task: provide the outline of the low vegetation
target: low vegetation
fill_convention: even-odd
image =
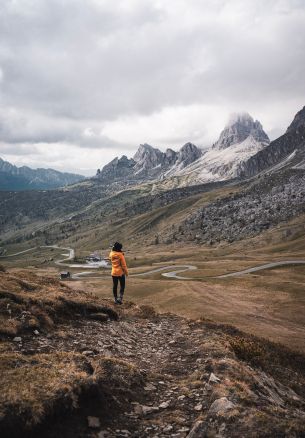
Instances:
[[[72,290],[65,284],[55,279],[38,276],[28,271],[16,270],[12,272],[0,272],[0,386],[0,437],[39,436],[95,436],[99,430],[109,437],[122,436],[153,436],[158,432],[168,437],[175,433],[185,436],[193,428],[200,427],[207,435],[225,428],[228,436],[244,433],[248,436],[300,436],[303,432],[305,368],[305,357],[268,341],[249,336],[232,327],[224,326],[203,320],[194,321],[169,314],[160,315],[150,306],[138,306],[130,302],[114,307],[110,300],[98,298],[89,293]],[[217,405],[226,407],[219,411]]]

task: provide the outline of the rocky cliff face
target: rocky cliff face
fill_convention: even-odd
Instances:
[[[120,158],[117,157],[103,167],[102,172],[97,171],[97,178],[104,179],[109,181],[118,180],[128,177],[133,174],[133,169],[136,163],[133,159],[129,159],[124,155]]]
[[[142,144],[132,159],[128,160],[124,155],[121,159],[117,158],[103,168],[97,177],[109,181],[124,181],[133,180],[138,181],[155,180],[174,177],[179,177],[182,185],[199,184],[211,181],[226,180],[239,176],[241,163],[247,161],[250,157],[269,144],[269,139],[260,122],[254,119],[247,113],[232,116],[230,122],[221,133],[217,142],[209,149],[203,151],[191,142],[187,143],[177,152],[169,148],[164,152],[147,144]]]
[[[177,155],[176,165],[179,166],[185,167],[198,159],[202,154],[201,150],[200,150],[193,144],[189,142],[188,142],[181,148]]]
[[[157,179],[162,177],[166,174],[177,169],[182,169],[199,158],[202,154],[201,150],[198,147],[191,143],[187,143],[177,152],[169,148],[164,152],[145,143],[140,145],[136,153],[133,158],[129,159],[125,156],[113,160],[102,169],[103,170],[96,175],[100,179],[114,182],[119,180],[124,181],[132,180],[141,181]]]
[[[15,166],[8,162],[3,160],[0,157],[0,190],[18,190],[41,189],[48,189],[60,187],[67,185],[69,185],[84,179],[84,177],[80,175],[68,173],[64,173],[51,169],[32,169],[25,166],[19,167]]]
[[[247,113],[241,113],[232,115],[228,124],[223,131],[222,131],[218,140],[213,147],[216,149],[225,149],[233,145],[239,144],[243,142],[250,136],[259,143],[265,144],[269,144],[270,141],[267,135],[264,131],[262,126],[260,122],[256,120],[256,121]]]
[[[217,142],[200,157],[184,169],[178,169],[175,175],[186,176],[189,183],[195,184],[213,181],[228,180],[239,176],[241,166],[245,162],[252,156],[264,148],[269,144],[269,139],[267,135],[264,131],[260,122],[255,120],[247,113],[236,115],[231,118],[229,123],[221,133]]]
[[[305,107],[300,111],[299,111],[284,135],[273,141],[266,147],[250,158],[242,164],[239,174],[239,176],[246,177],[251,177],[263,171],[277,171],[282,168],[294,168],[305,169]]]
[[[136,164],[134,169],[135,175],[148,176],[146,177],[153,176],[157,176],[161,173],[161,169],[167,165],[166,154],[162,152],[158,149],[151,146],[147,144],[141,144],[133,158]]]
[[[291,132],[295,132],[299,129],[297,128],[301,128],[305,126],[305,105],[296,115],[294,118],[294,119],[290,125],[287,129],[287,133]]]

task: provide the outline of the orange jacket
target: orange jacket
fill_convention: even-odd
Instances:
[[[111,260],[112,268],[111,276],[117,276],[128,275],[128,271],[125,259],[124,254],[121,252],[114,251],[112,250],[109,255],[109,259]]]

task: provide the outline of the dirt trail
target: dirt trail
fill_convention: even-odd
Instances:
[[[67,351],[80,352],[92,360],[105,356],[117,360],[127,361],[138,370],[141,376],[130,387],[128,392],[108,388],[107,405],[111,407],[111,411],[104,415],[104,405],[92,398],[66,422],[61,418],[52,422],[44,432],[45,437],[54,438],[58,436],[73,437],[173,437],[177,438],[211,436],[253,436],[248,433],[254,428],[256,410],[259,414],[257,419],[263,414],[274,429],[284,427],[281,422],[282,408],[287,402],[286,415],[295,416],[296,422],[303,413],[295,414],[295,405],[301,406],[302,401],[294,392],[280,384],[274,385],[274,381],[259,370],[254,371],[248,365],[238,362],[223,333],[217,333],[214,328],[173,315],[156,316],[152,315],[137,318],[129,316],[118,321],[110,321],[102,324],[96,321],[79,321],[72,325],[62,326],[61,331],[65,336],[55,333],[51,336],[25,336],[22,346],[14,348],[26,354]],[[223,412],[213,411],[213,402],[220,399],[227,405]],[[88,416],[94,417],[99,423],[97,429],[88,428]],[[257,389],[244,389],[254,381]],[[122,381],[118,378],[121,384],[128,386],[128,381]],[[250,411],[253,418],[248,420],[247,416]],[[245,381],[243,389],[240,386],[240,381]]]

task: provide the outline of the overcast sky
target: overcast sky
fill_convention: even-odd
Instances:
[[[187,140],[205,148],[216,140],[231,112],[246,111],[260,121],[272,140],[283,133],[297,111],[305,105],[305,0],[42,0],[0,0],[0,157],[18,165],[28,165],[32,167],[48,167],[90,175],[117,155],[133,155],[140,143],[146,142],[163,150],[168,146],[178,150]]]

